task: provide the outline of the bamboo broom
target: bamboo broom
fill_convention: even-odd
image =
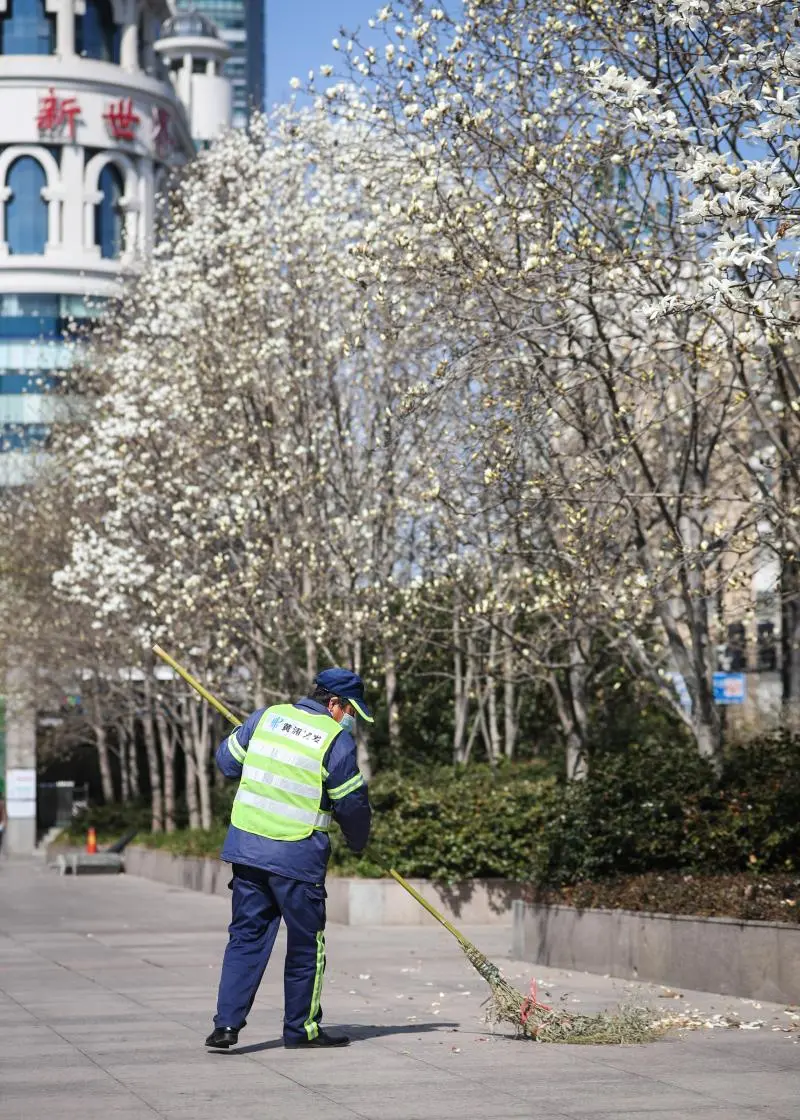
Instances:
[[[575,1015],[563,1010],[555,1010],[538,1001],[535,982],[531,986],[530,994],[526,997],[504,979],[500,969],[393,868],[389,868],[387,873],[456,939],[468,960],[490,987],[490,995],[487,1016],[488,1021],[510,1023],[518,1035],[528,1036],[538,1041],[584,1043],[632,1043],[653,1040],[660,1032],[653,1022],[653,1013],[646,1008],[635,1007],[623,1008],[617,1012],[594,1015]],[[235,728],[243,723],[230,710],[157,643],[152,650]]]

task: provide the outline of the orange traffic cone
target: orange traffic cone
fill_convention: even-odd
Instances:
[[[96,831],[94,827],[89,827],[87,837],[86,852],[89,854],[96,854],[97,848]]]

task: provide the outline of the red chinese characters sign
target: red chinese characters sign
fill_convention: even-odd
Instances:
[[[131,98],[122,98],[110,103],[103,115],[109,134],[116,140],[134,141],[136,137],[136,130],[140,122],[140,118],[134,110]]]
[[[81,109],[77,98],[73,96],[63,98],[57,95],[54,89],[50,88],[49,93],[40,99],[36,122],[39,133],[46,133],[51,137],[62,136],[66,131],[71,141],[75,141],[77,124],[81,115]]]
[[[132,97],[123,97],[105,102],[102,118],[107,133],[114,141],[131,142],[143,142],[157,158],[166,160],[174,153],[178,145],[175,133],[175,120],[168,108],[156,106],[137,112]],[[80,102],[75,95],[64,96],[51,87],[47,94],[40,96],[36,118],[36,125],[41,138],[77,140],[78,127],[87,125]],[[93,135],[84,142],[97,145],[94,128]],[[144,136],[140,136],[140,127],[144,128]]]

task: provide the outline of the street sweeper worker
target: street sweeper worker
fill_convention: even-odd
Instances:
[[[332,817],[338,823],[351,850],[363,851],[369,838],[371,814],[366,783],[358,768],[354,735],[356,717],[372,723],[361,678],[349,669],[330,668],[317,675],[311,695],[295,702],[258,710],[220,744],[215,761],[225,777],[240,779],[221,859],[232,864],[232,919],[222,967],[214,1029],[205,1042],[209,1048],[226,1049],[236,1044],[251,1008],[283,918],[288,931],[284,979],[284,1045],[289,1048],[347,1046],[349,1038],[324,1032],[320,999],[325,963],[325,878],[330,849],[328,833]]]

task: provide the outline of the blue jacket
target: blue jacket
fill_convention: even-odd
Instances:
[[[274,840],[241,830],[230,824],[221,855],[224,861],[254,867],[298,880],[319,884],[324,881],[330,850],[330,843],[327,833],[315,831],[308,838],[297,841]],[[330,811],[339,825],[351,850],[359,853],[366,845],[369,837],[371,814],[367,786],[358,770],[355,740],[348,731],[342,730],[334,739],[323,758],[323,786],[322,811]],[[227,778],[240,779],[245,755],[238,761],[231,752],[229,735],[220,745],[216,754],[216,764]],[[245,753],[254,731],[265,709],[260,709],[252,714],[235,733],[236,743]],[[325,714],[327,710],[323,705],[309,698],[303,698],[294,705],[300,710],[315,714]]]

